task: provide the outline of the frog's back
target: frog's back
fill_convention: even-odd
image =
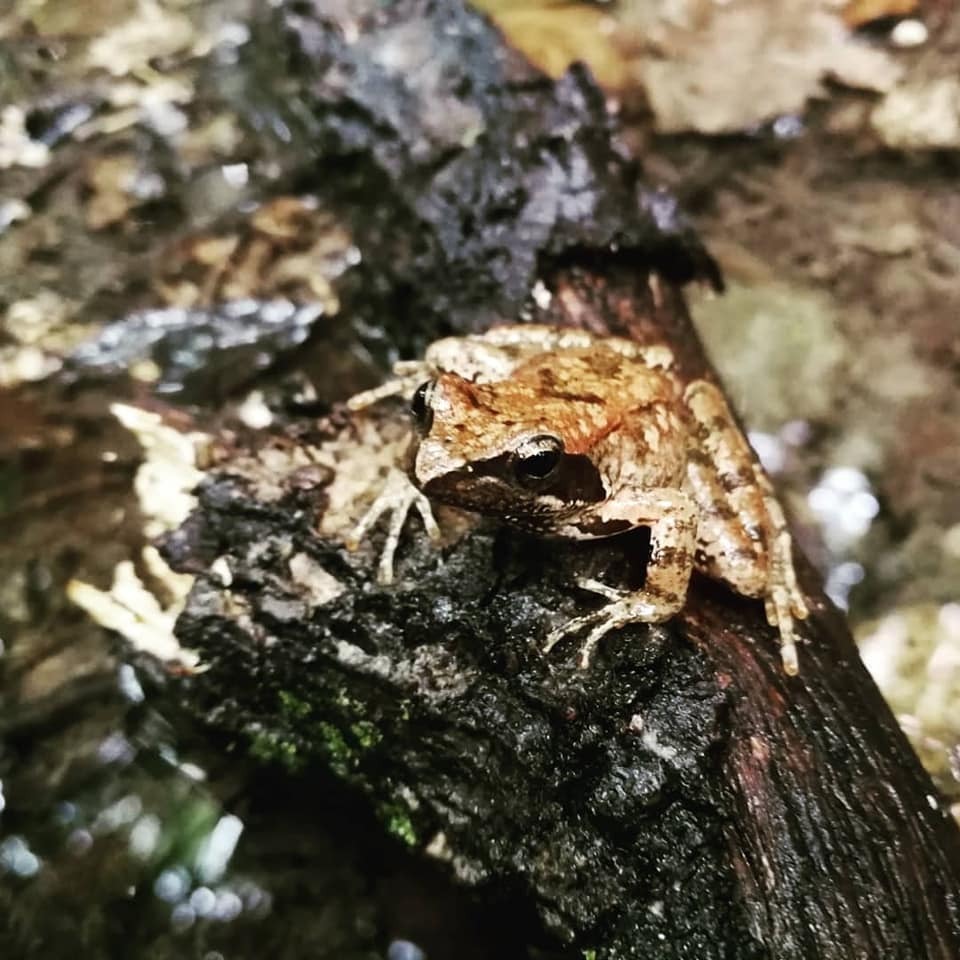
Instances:
[[[674,403],[680,399],[674,376],[668,370],[649,366],[640,360],[624,356],[598,341],[594,346],[550,351],[536,355],[517,367],[513,375],[515,380],[529,384],[539,395],[550,399],[606,404],[614,415],[639,407],[654,406],[661,402]]]

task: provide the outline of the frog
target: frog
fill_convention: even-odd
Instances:
[[[355,550],[385,513],[392,516],[377,578],[384,584],[393,581],[394,555],[408,516],[417,511],[431,540],[441,538],[432,507],[439,503],[500,520],[540,537],[579,541],[612,538],[644,526],[650,530],[650,552],[643,587],[628,591],[589,577],[576,580],[578,587],[605,600],[601,607],[567,621],[548,633],[541,649],[546,655],[565,638],[585,632],[578,665],[586,670],[602,637],[631,623],[663,623],[682,612],[694,570],[748,598],[762,599],[768,624],[778,629],[783,671],[792,676],[799,672],[796,622],[808,618],[808,605],[796,577],[791,533],[773,486],[717,384],[707,378],[682,378],[670,347],[580,329],[528,322],[499,325],[481,333],[442,338],[431,343],[420,360],[397,362],[392,380],[349,399],[348,408],[359,412],[390,396],[409,395],[413,427],[403,466],[397,466],[349,536],[347,546]]]

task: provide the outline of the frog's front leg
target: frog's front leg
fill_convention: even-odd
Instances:
[[[395,362],[392,369],[394,377],[378,386],[351,396],[346,402],[347,408],[353,412],[362,411],[389,397],[401,395],[409,396],[425,380],[434,375],[435,371],[426,361],[415,360]]]
[[[611,598],[612,602],[590,614],[573,619],[551,633],[543,649],[546,654],[563,638],[588,627],[592,627],[581,648],[580,667],[586,669],[596,646],[605,634],[633,622],[663,622],[678,613],[684,605],[694,560],[698,514],[697,506],[685,492],[672,489],[660,489],[638,495],[636,499],[604,502],[592,514],[599,521],[627,521],[633,526],[649,526],[651,533],[651,551],[644,587],[636,592],[622,592],[596,581],[584,580],[579,582],[581,587]]]
[[[386,538],[381,554],[378,569],[378,582],[384,585],[392,584],[394,577],[394,557],[406,521],[412,509],[416,509],[420,515],[428,536],[435,542],[440,539],[441,533],[432,512],[429,500],[416,488],[403,470],[395,467],[389,471],[383,487],[369,508],[358,522],[346,540],[348,550],[356,550],[369,531],[383,515],[389,515],[390,521]]]
[[[372,528],[385,514],[391,519],[378,566],[378,582],[385,585],[392,584],[394,577],[394,558],[405,523],[412,509],[416,509],[431,540],[438,541],[441,535],[429,501],[413,484],[406,471],[394,466],[388,473],[383,485],[370,506],[347,537],[345,543],[348,550],[356,550]],[[347,400],[347,408],[353,411],[362,411],[388,397],[410,393],[435,371],[425,361],[398,361],[393,368],[395,378],[377,387],[354,395]],[[412,449],[409,445],[403,460],[410,462],[412,455]]]
[[[688,460],[688,484],[700,508],[701,518],[698,539],[698,566],[708,575],[726,582],[742,595],[763,598],[768,623],[779,628],[783,669],[790,676],[799,672],[793,619],[804,619],[809,615],[805,599],[797,584],[792,555],[792,541],[782,509],[769,480],[735,420],[720,390],[713,384],[700,379],[688,385],[684,399],[696,422],[697,443]]]

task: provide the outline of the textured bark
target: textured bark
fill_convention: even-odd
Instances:
[[[846,626],[808,569],[802,578],[814,610],[802,629],[801,676],[787,679],[761,605],[695,577],[684,615],[662,626],[633,625],[605,641],[591,671],[579,672],[568,644],[546,659],[536,649],[553,617],[572,616],[588,600],[569,586],[575,571],[628,579],[644,561],[642,534],[586,546],[551,546],[491,523],[473,524],[438,552],[411,531],[402,542],[396,587],[375,586],[372,549],[353,557],[315,532],[330,478],[268,477],[271,469],[248,458],[223,467],[202,487],[197,514],[165,547],[176,567],[201,572],[177,631],[184,645],[198,649],[209,669],[188,682],[183,700],[212,726],[301,772],[325,763],[415,853],[441,860],[450,882],[469,887],[490,910],[526,918],[517,940],[596,950],[601,957],[732,958],[954,957],[960,955],[960,835],[858,658]],[[698,277],[719,286],[716,269],[666,197],[637,187],[636,170],[619,152],[599,94],[579,71],[553,84],[517,61],[483,20],[454,3],[404,2],[381,9],[318,2],[290,4],[260,27],[272,91],[297,91],[296,103],[251,101],[309,132],[317,165],[297,171],[298,184],[313,190],[349,224],[363,261],[341,286],[345,316],[375,318],[387,343],[411,351],[439,333],[523,317],[616,332],[672,346],[687,376],[710,374],[684,307],[679,284]],[[318,600],[290,573],[292,556],[333,577],[343,592]],[[233,582],[205,571],[213,557],[226,557]],[[538,279],[554,294],[545,308],[528,297]],[[341,418],[322,423],[315,436],[333,437]],[[650,289],[653,272],[663,278],[661,298]]]

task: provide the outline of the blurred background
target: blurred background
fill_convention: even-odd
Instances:
[[[379,864],[384,889],[369,890],[370,852],[359,837],[329,838],[301,828],[313,816],[308,802],[283,786],[283,758],[255,742],[252,758],[219,751],[150,694],[163,683],[128,646],[168,658],[172,625],[190,578],[170,574],[147,540],[182,519],[198,466],[151,408],[188,411],[205,423],[239,431],[267,428],[280,408],[313,415],[374,379],[388,358],[360,319],[338,314],[337,285],[359,258],[335,216],[294,187],[311,145],[275,109],[297,90],[273,90],[252,18],[255,0],[0,0],[0,955],[17,958],[102,957],[418,957],[418,948],[400,937],[403,897],[389,885],[390,864]],[[640,157],[648,180],[673,191],[724,270],[728,292],[688,291],[696,323],[761,456],[783,492],[803,549],[822,572],[833,602],[848,610],[864,658],[940,789],[960,807],[960,79],[960,14],[949,0],[628,0],[608,3],[485,0],[481,5],[515,47],[553,77],[585,61],[621,122],[622,149]],[[344,344],[335,367],[309,351],[286,363],[321,312],[332,319],[323,345]],[[310,870],[317,858],[344,864],[337,883]],[[256,765],[257,748],[274,765],[266,777]],[[249,315],[248,334],[238,340],[236,318]]]

